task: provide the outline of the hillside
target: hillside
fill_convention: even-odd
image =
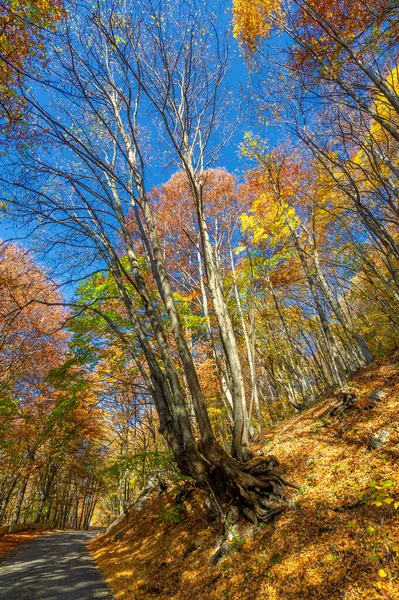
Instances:
[[[278,424],[268,431],[256,447],[256,451],[277,455],[287,476],[302,486],[299,492],[291,491],[293,506],[272,523],[260,527],[253,540],[236,537],[232,543],[232,553],[216,566],[210,566],[209,561],[214,552],[218,531],[203,508],[201,493],[186,486],[181,494],[178,489],[154,495],[140,512],[132,511],[111,533],[102,535],[91,543],[91,550],[100,569],[110,585],[117,600],[189,600],[251,600],[255,598],[272,600],[385,598],[399,600],[399,480],[398,476],[399,442],[399,368],[397,355],[388,361],[379,361],[362,371],[349,383],[358,391],[355,405],[342,414],[327,416],[336,401],[333,393],[305,412]],[[382,431],[390,432],[388,438],[380,449],[371,448],[371,436]],[[387,393],[381,401],[370,402],[369,395],[379,388]]]

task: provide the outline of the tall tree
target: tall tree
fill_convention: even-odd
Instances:
[[[55,284],[50,281],[45,270],[36,265],[31,255],[19,245],[2,242],[0,246],[0,392],[3,396],[16,393],[17,387],[27,380],[46,376],[63,354],[66,336],[62,329],[66,315],[60,305],[61,299]],[[53,303],[52,307],[46,303]]]
[[[13,176],[14,190],[20,190],[14,204],[22,218],[39,220],[38,225],[54,236],[50,244],[76,248],[72,261],[79,255],[111,274],[119,297],[123,302],[132,333],[146,365],[141,372],[159,415],[160,427],[182,472],[193,477],[217,496],[219,504],[226,509],[232,503],[253,520],[269,518],[282,510],[286,482],[279,472],[274,458],[250,458],[248,424],[245,418],[245,389],[236,336],[226,302],[220,273],[210,238],[204,202],[205,169],[215,156],[214,131],[218,121],[219,100],[227,57],[214,26],[214,17],[203,4],[193,5],[183,2],[175,6],[158,2],[145,2],[122,10],[119,4],[107,3],[82,11],[59,36],[52,61],[52,87],[46,90],[52,97],[52,104],[38,101],[39,95],[27,97],[38,128],[46,132],[52,155],[30,156],[29,167],[17,182]],[[159,115],[175,157],[182,166],[194,204],[209,288],[232,384],[233,408],[233,458],[216,441],[192,352],[185,334],[157,229],[156,218],[146,186],[148,163],[143,126],[147,111],[155,108]],[[112,329],[131,347],[130,339],[113,319],[103,315]],[[188,393],[195,417],[195,426],[190,419],[187,398]],[[131,234],[131,214],[137,223],[137,237]]]
[[[397,286],[399,250],[395,236],[398,220],[397,176],[398,120],[399,104],[397,78],[397,5],[386,0],[380,0],[370,7],[360,2],[340,2],[333,12],[328,2],[299,0],[291,2],[265,0],[254,3],[237,0],[235,4],[236,36],[243,41],[253,59],[266,66],[270,83],[276,74],[275,86],[264,85],[261,93],[263,106],[269,106],[269,113],[282,119],[311,150],[329,174],[341,196],[347,199],[369,235],[374,239]],[[279,49],[280,58],[277,65],[268,49],[263,54],[263,42],[272,32],[283,31],[288,42]]]

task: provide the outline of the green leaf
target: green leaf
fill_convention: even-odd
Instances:
[[[384,479],[382,483],[384,487],[393,487],[395,485],[393,481],[389,479]]]

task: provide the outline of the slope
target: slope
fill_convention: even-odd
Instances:
[[[356,399],[345,411],[337,409],[337,397],[332,392],[306,411],[274,426],[257,445],[256,451],[277,456],[287,476],[300,484],[302,489],[291,494],[292,506],[273,523],[260,527],[251,540],[238,533],[233,534],[230,546],[231,553],[216,565],[210,564],[218,535],[217,526],[204,509],[202,493],[185,484],[168,492],[153,495],[141,511],[132,510],[114,529],[91,542],[91,550],[99,567],[114,593],[116,600],[187,600],[194,598],[201,600],[279,600],[385,598],[391,600],[399,600],[399,364],[397,355],[385,361],[378,361],[358,374],[349,384],[356,392]]]

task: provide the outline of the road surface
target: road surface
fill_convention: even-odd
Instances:
[[[101,578],[86,547],[87,541],[99,533],[95,530],[89,531],[70,531],[46,534],[33,539],[14,550],[4,562],[0,562],[0,600],[112,600],[112,596],[108,588]]]

